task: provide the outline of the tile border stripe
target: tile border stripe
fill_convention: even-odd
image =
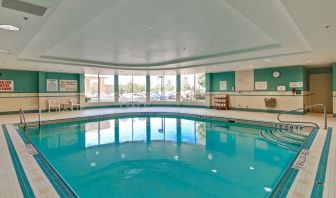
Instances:
[[[328,128],[326,137],[321,155],[319,162],[318,169],[316,175],[314,184],[313,189],[311,193],[311,197],[323,197],[324,184],[325,180],[328,159],[330,146],[331,145],[332,129],[333,128]]]
[[[299,171],[298,169],[295,169],[292,167],[298,157],[303,149],[307,149],[309,150],[316,136],[319,129],[315,128],[314,128],[307,138],[303,145],[301,147],[297,154],[290,165],[288,167],[285,173],[279,181],[272,192],[269,197],[281,197],[285,198],[287,195]]]
[[[17,127],[16,126],[16,130],[21,138],[24,142],[26,144],[30,144],[34,147],[37,152],[38,153],[34,155],[34,158],[44,173],[47,177],[54,188],[60,196],[61,197],[78,197],[78,196],[65,181],[52,166],[46,159],[42,153],[36,148],[28,136],[21,128]]]
[[[5,137],[10,154],[14,168],[15,168],[15,170],[20,187],[24,197],[33,198],[35,198],[35,196],[31,186],[26,175],[22,165],[20,161],[19,157],[16,151],[12,141],[10,137],[7,129],[4,123],[2,126],[2,127]]]

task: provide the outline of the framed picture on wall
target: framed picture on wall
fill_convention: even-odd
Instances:
[[[77,90],[77,80],[60,80],[60,84],[59,87],[60,91],[67,92],[76,92]]]
[[[58,90],[58,80],[56,79],[47,79],[46,82],[46,86],[47,92],[57,92]]]
[[[255,82],[255,90],[267,90],[267,81],[258,81],[260,82]]]
[[[226,91],[227,89],[227,81],[220,81],[219,86],[221,91]]]

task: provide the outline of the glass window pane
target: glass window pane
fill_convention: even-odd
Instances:
[[[119,78],[119,101],[121,102],[125,102],[132,101],[132,94],[133,96],[132,89],[132,76],[126,76],[120,75]]]
[[[98,75],[92,74],[85,74],[85,94],[86,102],[98,102]]]
[[[112,75],[99,75],[100,85],[100,102],[114,102],[114,76]]]
[[[146,100],[146,76],[133,76],[133,101],[141,102],[145,102]]]
[[[165,75],[164,78],[164,100],[169,101],[176,101],[176,75]]]
[[[151,101],[161,101],[163,98],[163,76],[151,76],[150,79],[150,97]]]
[[[194,75],[192,74],[188,75],[181,75],[181,100],[184,101],[193,101],[194,97]]]
[[[202,74],[196,74],[195,77],[195,101],[201,102],[205,101],[205,75],[204,73]]]

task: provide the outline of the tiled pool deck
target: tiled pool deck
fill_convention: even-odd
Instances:
[[[34,152],[31,147],[27,147],[24,141],[16,130],[14,124],[19,122],[19,115],[7,115],[5,116],[0,116],[0,187],[1,197],[59,197],[59,190],[54,189],[54,183],[50,182],[44,171],[41,168],[34,156]],[[308,148],[309,154],[303,168],[295,171],[295,177],[287,178],[286,183],[290,183],[290,186],[282,186],[278,189],[280,193],[273,195],[276,197],[328,197],[332,198],[336,197],[335,191],[336,179],[335,171],[336,149],[335,133],[331,130],[336,127],[336,119],[331,116],[328,119],[329,130],[321,129],[316,132],[316,136],[312,138]],[[128,108],[94,109],[78,111],[45,113],[42,114],[42,121],[63,119],[92,116],[104,115],[109,114],[143,112],[160,112],[193,114],[205,116],[213,116],[267,122],[277,122],[276,118],[276,114],[234,111],[222,111],[210,109],[159,107],[148,107],[144,108]],[[285,115],[284,118],[295,121],[310,121],[317,122],[321,127],[323,124],[323,118],[321,114],[310,113],[303,116],[297,115]],[[33,122],[38,120],[38,114],[26,114],[27,122]],[[26,177],[28,184],[22,185],[20,182]],[[33,192],[33,196],[26,196],[29,191],[29,186]],[[24,172],[20,171],[20,163],[23,168]]]

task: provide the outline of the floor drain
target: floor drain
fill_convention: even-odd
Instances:
[[[323,182],[319,181],[315,181],[315,184],[321,185],[325,184]]]

